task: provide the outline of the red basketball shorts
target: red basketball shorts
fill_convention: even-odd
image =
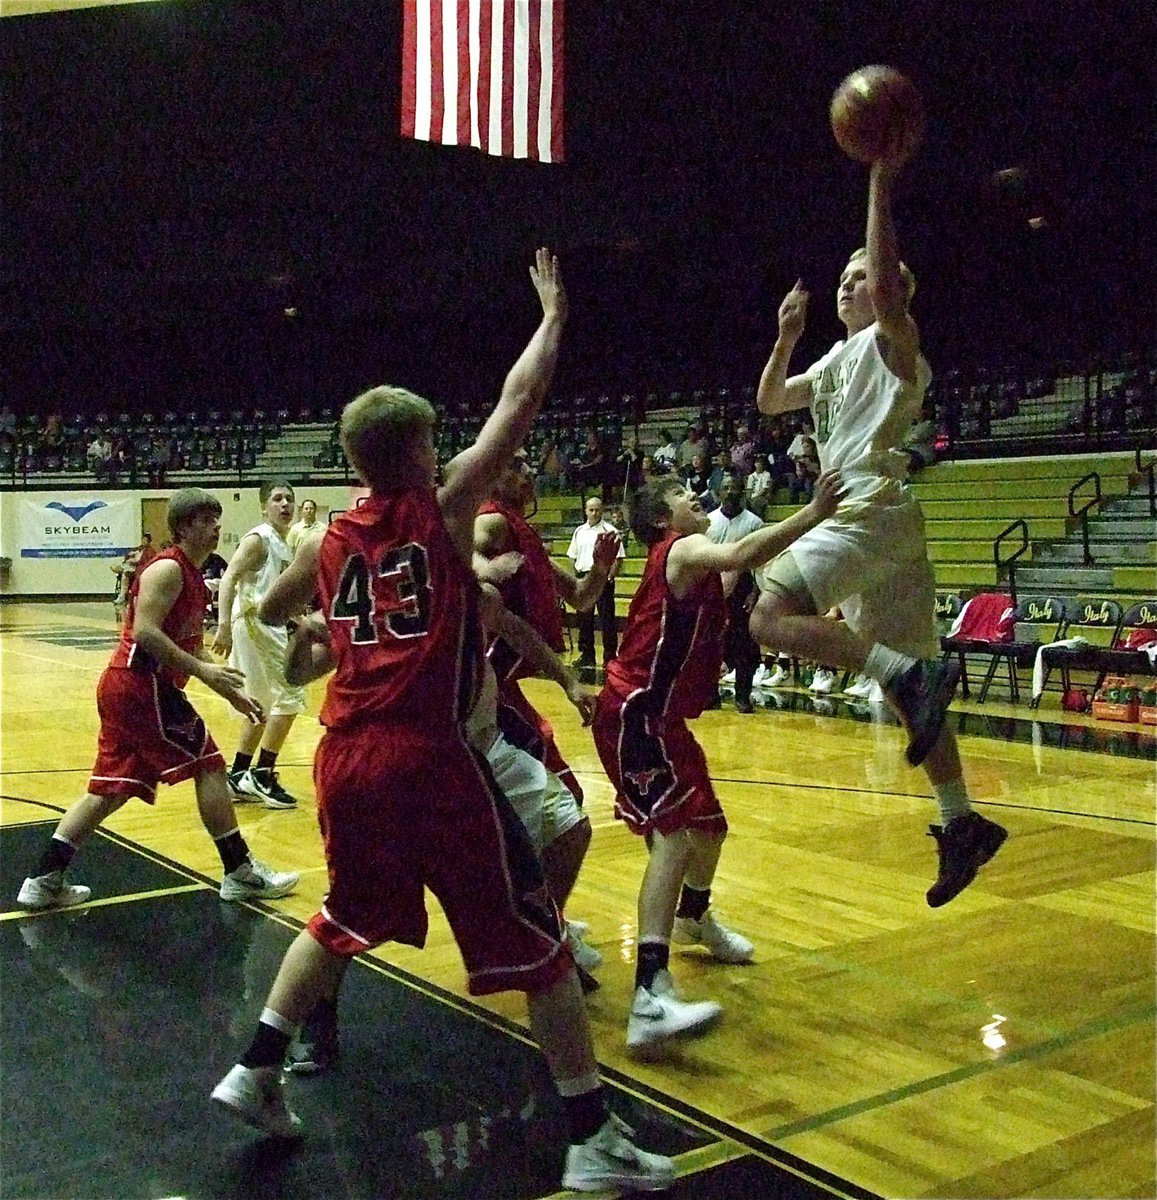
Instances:
[[[422,947],[429,929],[423,888],[428,886],[441,903],[465,962],[472,995],[509,990],[540,992],[561,980],[572,967],[572,958],[562,939],[559,917],[525,829],[497,786],[483,755],[471,750],[459,734],[441,738],[424,731],[373,723],[355,730],[327,732],[317,751],[314,776],[331,890],[310,925],[310,934],[331,953],[348,957],[390,940]]]
[[[626,823],[633,832],[644,835],[654,830],[666,835],[686,828],[721,837],[727,831],[727,824],[712,785],[703,751],[681,718],[649,716],[638,701],[625,700],[608,688],[604,688],[598,699],[593,726],[594,740],[599,757],[616,790],[615,815]]]
[[[122,668],[106,668],[97,685],[97,704],[101,722],[96,760],[87,790],[94,795],[137,797],[153,803],[158,783],[172,785],[192,777],[225,770],[225,762],[210,734],[182,690],[153,674]]]

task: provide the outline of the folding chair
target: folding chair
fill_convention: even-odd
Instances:
[[[1069,674],[1075,670],[1089,671],[1096,674],[1094,689],[1099,688],[1106,675],[1156,675],[1157,667],[1141,647],[1157,641],[1157,599],[1143,601],[1130,607],[1121,617],[1108,646],[1056,647],[1042,652],[1046,672],[1054,666],[1061,668],[1064,687],[1069,688]],[[1095,602],[1112,605],[1117,602]]]
[[[966,660],[966,654],[986,654],[994,644],[1010,642],[1014,636],[1013,621],[1014,611],[1011,596],[1004,593],[980,593],[963,605],[947,634],[942,636],[941,642],[944,661],[956,655],[961,671],[961,692],[964,699],[971,697]]]
[[[1065,625],[1067,615],[1065,601],[1056,596],[1032,596],[1021,599],[1013,614],[1014,640],[991,644],[980,652],[989,656],[989,665],[978,698],[978,703],[984,703],[1000,662],[1005,662],[1007,666],[1011,702],[1019,702],[1018,668],[1032,667],[1038,649],[1042,643],[1056,641]],[[1020,631],[1026,631],[1032,636],[1024,640],[1015,640]]]
[[[1038,707],[1054,666],[1060,668],[1062,691],[1067,693],[1071,687],[1071,673],[1074,669],[1098,671],[1097,659],[1102,652],[1115,646],[1119,639],[1123,613],[1121,603],[1107,598],[1086,598],[1068,604],[1068,618],[1062,635],[1066,639],[1080,636],[1090,644],[1079,646],[1043,646],[1040,651],[1042,670],[1040,692],[1032,698],[1031,707]],[[1102,671],[1095,686],[1100,686]]]

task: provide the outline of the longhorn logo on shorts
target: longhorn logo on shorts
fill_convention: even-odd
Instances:
[[[634,785],[640,796],[646,796],[650,790],[652,784],[665,773],[662,768],[653,768],[642,771],[632,772],[625,772],[625,778]]]

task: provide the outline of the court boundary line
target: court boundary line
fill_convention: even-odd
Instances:
[[[807,1181],[845,1200],[877,1196],[776,1145],[774,1141],[814,1131],[866,1113],[881,1110],[903,1100],[1051,1053],[1089,1039],[1122,1029],[1157,1016],[1157,1004],[1132,1012],[1088,1022],[1067,1033],[1055,1035],[987,1061],[969,1064],[770,1129],[766,1134],[753,1134],[603,1063],[598,1063],[600,1076],[615,1089],[682,1120],[724,1143],[731,1143],[775,1167]],[[527,1047],[538,1046],[519,1024],[397,966],[368,955],[355,960],[373,972],[507,1036]],[[169,890],[103,898],[85,905],[91,907],[190,893],[217,886],[208,877],[103,827],[95,832],[129,851],[196,882]],[[300,932],[307,923],[255,900],[241,902],[289,929]],[[0,799],[29,803],[53,811],[63,811],[46,802],[1,795]],[[0,916],[3,921],[34,915],[22,911]]]
[[[657,1091],[617,1069],[598,1062],[600,1077],[611,1087],[681,1121],[717,1140],[685,1154],[701,1154],[714,1146],[735,1146],[740,1152],[721,1158],[720,1163],[755,1156],[771,1165],[815,1185],[840,1200],[882,1200],[878,1195],[777,1147],[770,1147],[757,1135],[750,1134],[678,1098]],[[528,1032],[515,1022],[397,966],[373,957],[371,952],[351,961],[445,1008],[450,1009],[529,1048],[540,1049]],[[217,883],[112,831],[100,829],[94,831],[126,850],[192,879],[192,883],[141,893],[103,897],[74,908],[78,913],[89,909],[215,890]],[[253,899],[238,903],[299,934],[308,922]],[[0,914],[0,923],[70,911],[55,908],[36,913],[20,910]],[[682,1174],[695,1174],[717,1164],[710,1163]],[[46,802],[31,802],[50,808]]]

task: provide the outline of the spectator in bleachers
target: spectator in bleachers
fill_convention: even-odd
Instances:
[[[706,456],[701,452],[697,452],[693,455],[690,465],[682,471],[687,487],[702,501],[704,497],[710,495],[710,470]]]
[[[62,453],[65,445],[65,434],[62,417],[59,413],[51,413],[46,420],[41,439],[44,447],[50,451]]]
[[[691,466],[696,455],[707,450],[703,444],[703,436],[698,426],[693,424],[688,427],[686,436],[679,446],[677,454],[677,466],[684,471]]]
[[[302,540],[310,533],[317,528],[317,503],[311,499],[306,499],[301,502],[299,510],[299,519],[290,528],[286,536],[286,542],[291,554],[295,555]]]
[[[900,449],[908,458],[910,476],[932,464],[936,458],[935,443],[937,431],[932,405],[926,401],[922,408],[919,419],[914,422]]]
[[[206,610],[205,623],[207,628],[215,630],[219,622],[218,594],[221,580],[228,565],[226,559],[214,551],[210,553],[201,566],[201,572],[210,594],[210,600]]]
[[[147,460],[148,478],[151,486],[163,486],[172,450],[171,439],[159,430],[154,432],[150,440]]]
[[[605,460],[602,446],[597,431],[592,429],[587,432],[585,443],[571,464],[573,480],[584,494],[589,491],[597,491],[601,496],[605,477]]]
[[[657,471],[665,473],[674,470],[678,460],[679,448],[676,444],[670,432],[665,428],[660,430],[659,436],[660,444],[655,451],[653,457],[654,466]]]
[[[754,470],[745,479],[745,493],[746,505],[749,510],[762,519],[772,496],[772,479],[766,454],[759,454],[754,457]]]
[[[17,429],[17,419],[14,410],[6,402],[0,410],[0,444],[11,446],[15,445]]]
[[[560,452],[558,443],[555,438],[548,436],[541,449],[538,458],[538,471],[536,477],[536,488],[539,495],[557,494],[567,488],[567,479],[564,461]]]
[[[714,457],[712,461],[712,468],[709,475],[708,488],[711,499],[710,505],[704,505],[709,512],[719,505],[724,478],[731,472],[730,456],[726,450],[720,450]]]
[[[86,448],[86,458],[88,467],[97,479],[102,481],[108,478],[110,474],[110,463],[113,453],[113,448],[107,434],[102,430],[98,430]]]
[[[643,477],[642,463],[645,458],[637,437],[632,439],[631,445],[622,449],[616,458],[616,466],[612,489],[615,496],[631,494],[642,485]]]
[[[810,414],[803,416],[800,425],[787,450],[787,455],[793,462],[803,455],[805,447],[805,439],[810,440],[810,450],[815,451],[815,431],[814,422]]]
[[[746,477],[751,474],[754,469],[754,464],[756,449],[754,440],[746,423],[741,422],[737,426],[734,440],[730,448],[729,466]]]
[[[769,471],[772,477],[772,492],[782,487],[787,487],[790,479],[794,472],[794,466],[786,453],[791,439],[786,432],[783,416],[762,417],[757,440],[757,451],[766,455]]]
[[[793,501],[799,502],[802,498],[810,498],[813,492],[815,482],[820,472],[818,453],[814,437],[802,433],[793,441],[790,453],[794,468],[794,474],[788,482]]]

